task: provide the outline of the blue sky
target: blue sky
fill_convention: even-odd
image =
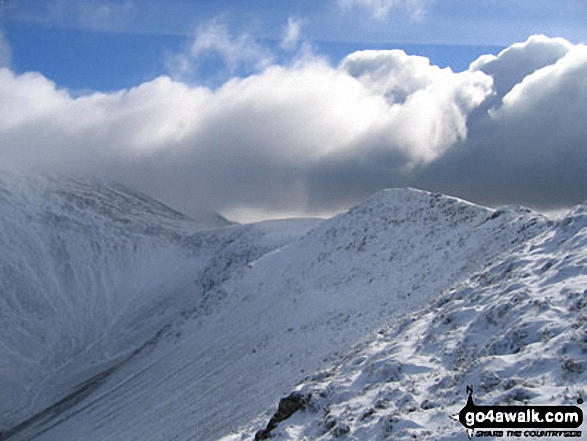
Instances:
[[[213,210],[240,221],[292,216],[330,215],[350,207],[382,188],[410,186],[457,196],[486,205],[520,204],[542,209],[566,207],[587,200],[587,6],[586,0],[207,0],[0,0],[0,168],[13,171],[63,173],[113,179],[153,196],[187,214]]]
[[[212,20],[222,21],[232,35],[246,34],[253,40],[271,49],[278,48],[289,19],[295,19],[299,23],[301,39],[311,45],[314,51],[328,58],[333,65],[353,51],[364,49],[383,49],[402,48],[411,54],[428,56],[434,64],[463,71],[478,55],[497,52],[512,43],[525,40],[528,36],[538,33],[565,38],[575,43],[587,40],[586,8],[584,0],[524,0],[520,1],[502,0],[356,0],[287,0],[283,1],[267,0],[199,0],[195,1],[167,0],[4,0],[0,9],[0,26],[11,49],[11,67],[17,72],[38,71],[61,86],[76,90],[113,90],[132,87],[163,74],[175,74],[169,66],[169,57],[188,48],[199,28]],[[191,80],[213,85],[221,84],[225,77],[219,74],[223,67],[220,59],[208,58],[206,67],[193,72]],[[285,63],[291,54],[282,54],[280,61]],[[230,72],[245,75],[252,71]]]

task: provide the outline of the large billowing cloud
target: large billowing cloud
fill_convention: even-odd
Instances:
[[[474,69],[486,70],[494,76],[496,93],[468,117],[468,139],[432,165],[416,179],[417,185],[430,186],[487,204],[519,203],[546,208],[555,208],[587,200],[587,47],[583,45],[573,46],[561,39],[553,40],[542,37],[533,37],[523,44],[516,45],[504,51],[495,59],[484,58],[473,64]]]
[[[501,52],[499,56],[489,55],[482,56],[471,65],[471,70],[479,70],[493,77],[495,94],[500,100],[517,84],[523,81],[525,77],[544,67],[551,65],[567,54],[573,46],[567,41],[561,38],[549,38],[542,35],[536,35],[530,37],[526,42],[514,44]]]
[[[384,187],[412,185],[452,193],[482,202],[495,203],[507,202],[530,203],[548,207],[584,200],[587,177],[587,47],[535,36],[525,43],[513,46],[496,57],[482,57],[468,71],[457,73],[431,65],[426,58],[407,55],[401,51],[367,51],[352,53],[336,68],[315,56],[303,56],[289,66],[268,65],[249,77],[232,79],[216,89],[188,85],[164,76],[129,90],[74,97],[38,73],[17,74],[0,68],[0,160],[3,168],[29,168],[106,176],[143,190],[188,213],[204,208],[229,213],[327,213],[345,207]],[[215,47],[231,56],[230,41],[221,39],[227,46]],[[197,48],[214,48],[201,40]]]

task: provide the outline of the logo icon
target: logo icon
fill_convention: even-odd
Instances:
[[[583,421],[583,412],[578,406],[531,406],[527,405],[519,406],[480,406],[475,404],[473,398],[473,389],[470,385],[466,388],[468,396],[466,404],[459,413],[451,416],[454,420],[459,421],[467,431],[470,440],[473,436],[476,430],[488,429],[488,436],[499,437],[505,436],[543,437],[547,436],[558,437],[581,436],[581,432],[569,430],[580,427]],[[582,399],[578,399],[578,404],[582,403]],[[518,429],[535,429],[522,431]]]

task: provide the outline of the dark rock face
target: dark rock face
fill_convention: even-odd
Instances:
[[[258,431],[255,436],[255,441],[268,439],[271,435],[271,431],[276,428],[279,423],[289,418],[296,412],[300,410],[304,410],[309,403],[311,398],[311,394],[304,394],[297,392],[293,392],[289,395],[281,399],[276,412],[270,420],[265,429]]]

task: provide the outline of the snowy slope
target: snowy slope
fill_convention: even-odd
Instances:
[[[68,178],[22,177],[3,174],[0,178],[0,432],[8,430],[81,388],[85,381],[119,364],[154,338],[167,323],[183,311],[205,306],[212,302],[204,295],[211,285],[221,283],[232,270],[232,264],[239,266],[293,239],[314,224],[308,221],[297,222],[298,229],[288,236],[274,225],[232,226],[220,217],[212,215],[196,220],[190,219],[153,200],[116,184]]]
[[[180,299],[194,286],[200,287],[198,301],[168,321],[144,347],[89,381],[86,395],[76,396],[12,431],[9,439],[70,440],[194,440],[218,439],[267,409],[308,374],[329,365],[367,335],[429,303],[455,283],[462,281],[548,228],[549,222],[525,209],[509,208],[496,211],[448,197],[410,189],[382,191],[349,212],[311,227],[305,223],[284,239],[285,246],[275,246],[277,239],[270,240],[272,246],[261,247],[259,237],[236,242],[226,237],[256,226],[232,227],[197,235],[181,241],[188,257],[205,254],[208,258],[205,269],[186,278],[172,278],[191,282],[173,290]],[[280,238],[295,225],[287,223],[262,227],[273,231],[268,237]],[[142,310],[137,319],[151,315]],[[108,341],[122,338],[112,333]]]
[[[586,398],[587,391],[587,209],[585,205],[577,208],[560,222],[446,291],[436,299],[383,329],[372,339],[357,346],[336,365],[319,373],[297,387],[295,396],[299,397],[303,408],[271,430],[272,440],[330,440],[342,437],[349,440],[398,440],[431,439],[447,441],[467,439],[465,432],[459,423],[449,419],[449,415],[460,412],[466,401],[466,385],[474,386],[476,404],[576,405],[579,398]],[[256,433],[266,427],[275,408],[225,440],[253,439]]]

